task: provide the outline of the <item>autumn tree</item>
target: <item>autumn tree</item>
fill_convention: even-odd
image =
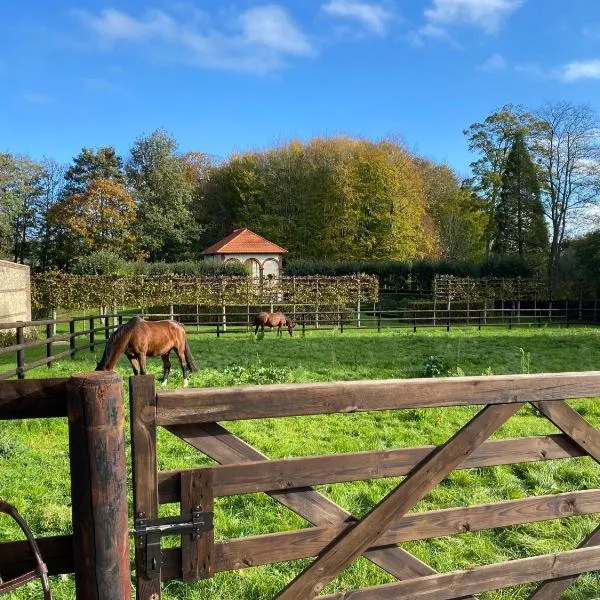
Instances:
[[[204,191],[202,205],[198,208],[201,220],[207,229],[204,240],[207,244],[230,232],[232,228],[246,226],[286,247],[295,257],[337,259],[393,258],[407,260],[430,255],[434,248],[434,227],[427,215],[425,194],[418,168],[412,156],[395,142],[387,140],[375,143],[362,139],[338,138],[315,138],[307,143],[293,142],[267,151],[238,154],[213,170]]]
[[[136,206],[132,198],[123,185],[115,181],[95,178],[88,182],[84,192],[75,192],[53,206],[49,212],[50,223],[64,228],[84,248],[89,252],[98,251],[110,251],[123,255],[134,254],[135,238],[131,230],[136,216]]]
[[[488,218],[485,212],[485,205],[468,185],[463,185],[450,167],[419,157],[417,163],[423,181],[427,202],[427,213],[435,225],[437,249],[441,258],[456,261],[472,261],[479,260],[484,256],[485,244],[484,236]]]

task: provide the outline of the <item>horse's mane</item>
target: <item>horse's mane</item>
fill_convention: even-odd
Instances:
[[[119,344],[119,343],[125,335],[130,333],[132,329],[143,321],[142,317],[136,316],[124,324],[118,327],[108,339],[106,342],[104,351],[99,363],[98,362],[96,370],[104,370],[115,349]]]

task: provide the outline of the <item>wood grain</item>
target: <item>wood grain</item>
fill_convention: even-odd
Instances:
[[[359,555],[372,545],[389,527],[395,518],[404,514],[458,466],[462,460],[470,454],[519,409],[518,404],[488,405],[473,418],[450,439],[430,456],[424,460],[392,491],[361,520],[353,527],[336,538],[312,564],[299,575],[276,597],[280,600],[296,600],[302,598],[309,599],[315,596]]]
[[[362,381],[304,384],[285,384],[224,388],[193,389],[159,392],[157,400],[157,424],[166,425],[333,413],[346,413],[395,409],[436,407],[460,405],[517,403],[600,396],[600,371],[571,373],[450,378]]]

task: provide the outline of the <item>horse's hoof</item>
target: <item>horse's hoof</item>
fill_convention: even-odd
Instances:
[[[189,385],[189,381],[186,377],[186,379],[184,379],[184,387],[188,387]]]

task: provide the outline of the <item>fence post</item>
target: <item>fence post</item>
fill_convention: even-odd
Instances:
[[[21,380],[25,378],[24,365],[25,367],[24,354],[24,349],[18,349],[17,352],[17,377]],[[24,333],[24,328],[22,325],[16,327],[16,344],[25,344]]]
[[[117,373],[101,371],[81,374],[70,378],[67,387],[67,402],[68,406],[74,558],[75,566],[76,596],[78,600],[131,600],[128,529],[127,476],[125,453],[125,428],[122,379]]]
[[[123,315],[121,314],[120,313],[117,317],[117,322],[119,327],[123,325]]]
[[[302,317],[302,336],[305,337],[305,315],[303,312]]]
[[[480,309],[479,313],[478,326],[478,330],[481,331],[482,319],[482,312]]]
[[[509,313],[509,330],[512,330],[512,309]]]
[[[95,321],[94,317],[90,317],[89,320],[89,338],[90,352],[94,353],[95,349]]]
[[[53,343],[47,341],[46,346],[46,356],[48,359],[52,357],[52,353]],[[53,337],[52,332],[52,325],[47,323],[46,328],[46,338],[47,340]],[[47,363],[47,368],[51,368],[52,364],[52,360]]]
[[[216,316],[215,314],[216,328],[216,334],[218,338],[220,337],[220,333],[219,318],[220,318],[218,314]]]
[[[109,326],[109,319],[108,315],[103,316],[105,317],[101,317],[101,322],[103,319],[104,323],[104,338],[106,341],[110,337]]]
[[[447,314],[447,325],[446,323],[447,332],[451,331],[450,330],[450,309],[448,309]]]
[[[416,314],[416,308],[413,312],[413,333],[416,333],[417,329]]]
[[[377,328],[378,334],[381,330],[381,311],[378,311],[377,314]]]
[[[69,338],[70,350],[70,358],[73,359],[75,358],[76,349],[75,326],[75,321],[73,317],[69,322],[69,330],[70,334]]]

